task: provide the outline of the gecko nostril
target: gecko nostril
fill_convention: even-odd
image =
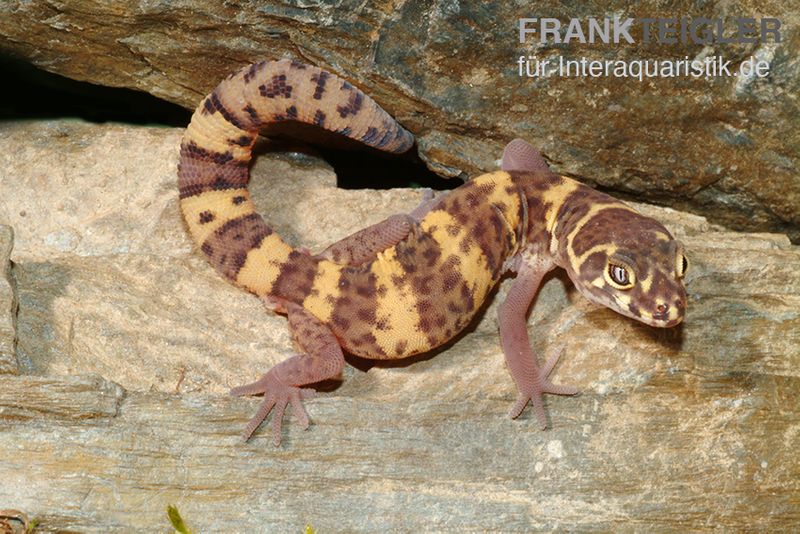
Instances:
[[[653,316],[659,319],[665,319],[669,311],[669,305],[664,303],[656,305],[656,312]]]

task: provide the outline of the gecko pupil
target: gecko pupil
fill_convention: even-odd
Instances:
[[[682,268],[681,273],[684,274],[688,268],[688,261],[685,256],[682,256]]]
[[[620,266],[615,265],[611,265],[610,274],[612,279],[617,283],[621,285],[627,285],[629,282],[628,274],[626,269]]]

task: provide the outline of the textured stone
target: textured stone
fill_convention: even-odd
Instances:
[[[11,277],[10,255],[13,247],[13,231],[11,227],[0,224],[0,374],[15,374],[18,370],[16,355],[16,325],[17,299],[14,282]]]
[[[74,0],[69,2],[27,2],[13,0],[0,3],[0,51],[26,59],[46,70],[93,83],[139,89],[192,109],[226,74],[255,60],[287,56],[321,65],[357,83],[417,135],[421,155],[433,170],[449,176],[462,176],[493,167],[492,159],[512,137],[523,137],[540,147],[556,169],[640,200],[648,200],[699,213],[733,228],[787,233],[796,242],[800,237],[800,127],[800,105],[795,97],[800,91],[800,16],[779,0],[729,2],[573,2],[529,5],[511,2],[427,0],[413,2],[344,0],[335,2],[268,1],[253,5],[203,0],[189,3]],[[624,17],[693,17],[724,18],[772,16],[782,21],[782,42],[761,44],[665,45],[639,43],[630,45],[518,43],[516,20],[525,16],[585,19],[613,15]],[[516,59],[523,54],[552,59],[645,60],[721,57],[732,62],[733,69],[752,57],[769,62],[771,75],[762,79],[747,77],[627,79],[575,77],[519,78]],[[71,236],[62,236],[67,247]]]
[[[166,505],[175,504],[194,531],[300,531],[308,522],[321,532],[438,531],[628,530],[632,520],[650,530],[789,530],[800,521],[800,370],[800,249],[781,235],[735,233],[696,216],[640,203],[638,209],[664,222],[685,244],[690,263],[687,279],[690,301],[685,324],[672,330],[653,329],[587,303],[560,273],[549,278],[537,297],[528,326],[536,351],[566,344],[554,381],[579,386],[578,398],[547,397],[551,430],[540,431],[529,413],[514,422],[505,416],[516,395],[499,346],[495,311],[510,282],[503,283],[488,308],[462,337],[437,352],[401,362],[369,362],[350,357],[342,384],[307,404],[313,423],[305,433],[289,418],[282,448],[274,449],[268,428],[244,445],[238,436],[259,400],[227,397],[226,388],[251,380],[292,351],[285,320],[266,311],[255,298],[225,283],[190,245],[178,215],[175,168],[180,130],[52,121],[0,126],[0,221],[18,229],[12,267],[19,293],[18,350],[24,375],[0,378],[0,503],[41,521],[41,529],[90,532],[166,530]],[[266,151],[255,161],[252,191],[259,209],[290,242],[318,250],[339,237],[418,203],[419,190],[349,191],[336,189],[333,171],[313,155]],[[69,248],[47,237],[58,230],[72,236]]]

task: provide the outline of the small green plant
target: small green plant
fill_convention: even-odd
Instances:
[[[176,506],[172,505],[168,505],[167,509],[167,513],[170,521],[173,527],[178,534],[192,534],[192,531],[187,527],[178,510]]]
[[[167,514],[172,525],[176,533],[181,534],[193,534],[191,530],[187,527],[176,506],[172,505],[168,505],[167,510]],[[304,534],[315,534],[315,531],[311,525],[307,524],[304,530]],[[31,525],[30,529],[31,529],[36,525]],[[25,533],[31,532],[32,531],[30,530]]]

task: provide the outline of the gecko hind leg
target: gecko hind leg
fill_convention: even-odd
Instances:
[[[521,139],[517,138],[507,144],[503,151],[501,169],[505,171],[548,171],[549,167],[539,151],[530,144]]]
[[[578,393],[578,389],[571,386],[553,384],[548,378],[564,347],[559,348],[547,360],[540,370],[530,345],[530,341],[527,330],[527,312],[544,275],[552,268],[551,264],[543,259],[533,261],[522,261],[518,273],[506,298],[498,310],[498,315],[501,343],[509,370],[518,390],[518,398],[508,414],[513,418],[518,417],[530,401],[541,428],[546,429],[547,422],[543,401],[543,394],[573,395]]]
[[[317,255],[317,257],[330,260],[341,265],[358,266],[375,259],[377,254],[398,243],[404,239],[415,230],[422,218],[432,207],[436,201],[431,190],[427,189],[420,203],[410,214],[395,214],[377,223],[356,232],[327,247],[324,251]]]
[[[264,394],[264,398],[258,411],[248,424],[242,436],[246,442],[268,415],[273,410],[272,426],[273,434],[273,444],[280,446],[282,421],[286,406],[291,403],[293,412],[305,430],[309,424],[308,415],[301,401],[312,397],[317,393],[314,389],[302,388],[303,385],[316,383],[339,375],[344,365],[343,352],[332,332],[322,323],[299,305],[292,303],[281,303],[282,308],[286,310],[291,331],[294,339],[304,353],[293,356],[274,366],[256,382],[231,389],[230,394],[236,396]]]

